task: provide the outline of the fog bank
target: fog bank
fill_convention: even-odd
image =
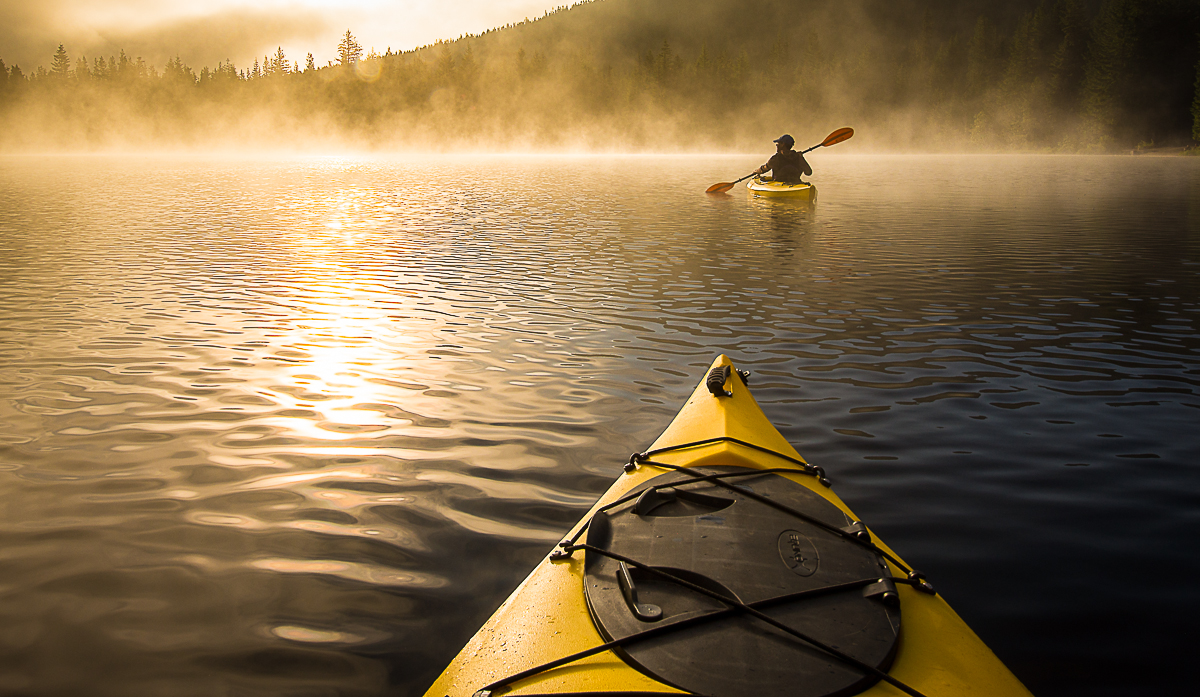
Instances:
[[[993,9],[988,3],[768,0],[602,0],[562,9],[546,17],[407,52],[368,52],[350,32],[342,37],[332,66],[279,49],[248,66],[227,62],[197,70],[174,58],[161,68],[125,54],[83,61],[63,47],[46,70],[5,69],[0,87],[0,148],[6,151],[219,150],[551,151],[624,152],[755,151],[786,130],[802,144],[819,142],[829,131],[848,124],[859,131],[852,147],[858,150],[1103,152],[1169,145],[1184,146],[1200,139],[1200,6],[1183,0],[1110,0],[1102,4],[1065,0],[1052,3],[1017,2]]]

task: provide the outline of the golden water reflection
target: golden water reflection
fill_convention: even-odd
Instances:
[[[1090,641],[1069,620],[1104,600],[1136,620],[1095,659],[1158,660],[1140,649],[1171,630],[1160,622],[1187,580],[1141,539],[1146,530],[1187,531],[1190,434],[1195,395],[1196,240],[1178,232],[1194,227],[1200,169],[1193,164],[1095,158],[927,158],[898,179],[896,158],[848,158],[822,166],[818,209],[738,195],[710,199],[703,188],[757,163],[748,158],[511,158],[473,156],[215,161],[89,158],[0,164],[0,387],[0,529],[7,542],[0,578],[12,616],[0,639],[15,652],[5,686],[62,680],[62,693],[85,694],[101,683],[120,695],[188,691],[415,693],[620,471],[630,452],[651,443],[719,351],[752,370],[754,394],[787,438],[833,474],[843,496],[957,592],[955,608],[1020,666]],[[1096,542],[1146,572],[1136,589],[1091,563]],[[1045,581],[1035,586],[965,582],[1017,565]],[[1012,625],[1042,624],[1036,642]],[[1163,543],[1185,550],[1182,532]]]

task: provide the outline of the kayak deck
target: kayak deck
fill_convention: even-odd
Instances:
[[[426,697],[469,697],[490,686],[493,694],[532,695],[599,693],[677,694],[685,691],[630,666],[622,649],[604,650],[565,663],[562,659],[603,646],[608,640],[595,625],[584,586],[590,551],[579,548],[567,553],[560,549],[544,558],[466,645],[429,690]],[[662,475],[700,468],[741,468],[771,470],[842,512],[848,520],[859,520],[825,483],[822,470],[808,464],[769,422],[736,372],[719,386],[730,395],[717,397],[702,381],[670,425],[641,458],[635,455],[615,483],[564,539],[585,542],[585,525],[604,509]],[[1030,694],[939,595],[900,581],[894,587],[903,616],[886,678],[929,697],[956,695],[1026,695]],[[869,536],[894,578],[904,580],[910,568],[873,534]],[[857,693],[876,697],[904,694],[897,686],[882,680]],[[720,355],[711,367],[720,370],[733,363]],[[508,679],[529,672],[519,680]]]

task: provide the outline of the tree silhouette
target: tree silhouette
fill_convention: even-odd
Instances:
[[[275,75],[281,75],[290,71],[290,62],[286,57],[280,45],[277,50],[274,56],[270,58],[269,65],[269,73]]]
[[[66,79],[70,73],[70,60],[63,44],[60,44],[57,49],[54,55],[50,72],[51,76],[57,79]]]
[[[1061,110],[1073,110],[1077,109],[1084,76],[1087,39],[1087,25],[1083,10],[1078,0],[1064,0],[1060,6],[1059,20],[1062,38],[1051,60],[1051,79],[1048,86],[1054,105]]]
[[[363,48],[357,42],[348,28],[337,47],[338,55],[338,64],[342,66],[350,66],[357,62],[363,53]]]

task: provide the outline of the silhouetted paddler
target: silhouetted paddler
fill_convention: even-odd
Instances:
[[[812,169],[801,153],[793,150],[795,142],[792,136],[786,134],[773,141],[777,146],[777,151],[766,164],[756,170],[756,174],[762,175],[771,170],[773,180],[788,183],[800,183],[803,176],[811,176]]]

